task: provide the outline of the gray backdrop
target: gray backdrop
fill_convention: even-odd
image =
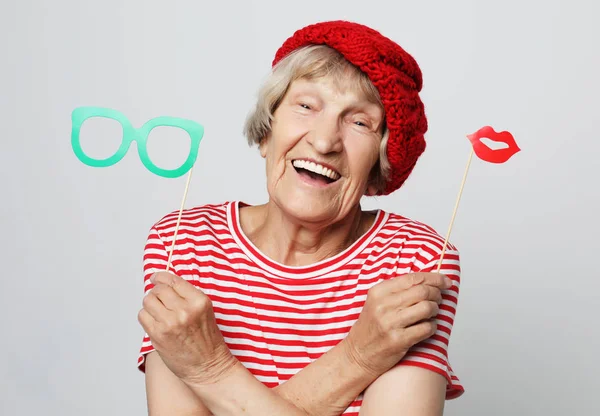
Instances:
[[[135,319],[142,300],[142,250],[148,228],[165,213],[178,209],[186,178],[167,179],[152,175],[141,164],[134,145],[121,163],[106,169],[89,168],[77,160],[70,147],[70,113],[76,106],[95,105],[120,109],[136,127],[155,115],[170,115],[195,119],[206,127],[186,206],[235,199],[257,204],[266,200],[263,160],[241,135],[242,125],[277,48],[294,30],[312,22],[342,18],[371,25],[404,46],[422,65],[425,85],[422,95],[429,116],[428,149],[404,188],[391,196],[364,201],[366,208],[381,207],[426,222],[445,234],[470,148],[465,136],[486,124],[512,132],[523,150],[503,166],[491,165],[474,158],[452,236],[461,251],[463,272],[460,300],[450,347],[451,363],[467,389],[464,397],[447,403],[447,415],[593,415],[600,409],[594,395],[599,387],[598,274],[598,118],[600,86],[598,3],[591,0],[553,1],[311,1],[292,3],[273,1],[151,1],[3,0],[0,12],[0,111],[2,134],[0,152],[2,286],[0,292],[0,413],[8,415],[141,415],[145,413],[144,378],[135,367],[143,331]],[[184,136],[160,129],[151,137],[150,155],[165,166],[176,166],[186,152]],[[119,139],[117,125],[93,121],[85,126],[84,149],[106,157]]]

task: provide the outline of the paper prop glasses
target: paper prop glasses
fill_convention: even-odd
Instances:
[[[194,121],[181,118],[162,116],[150,119],[140,128],[133,127],[127,117],[117,110],[99,107],[78,107],[72,113],[72,125],[71,142],[73,150],[78,159],[85,164],[94,167],[106,167],[116,164],[126,155],[132,142],[136,142],[140,159],[145,167],[154,174],[168,178],[180,177],[191,169],[196,160],[200,142],[204,134],[203,126]],[[147,140],[151,130],[159,126],[177,127],[186,131],[191,140],[190,153],[184,163],[175,169],[164,169],[157,166],[150,159],[147,148]],[[116,153],[107,158],[101,159],[92,158],[85,154],[81,146],[80,139],[81,126],[87,119],[93,117],[102,117],[116,120],[121,124],[123,131],[123,136],[121,144]]]

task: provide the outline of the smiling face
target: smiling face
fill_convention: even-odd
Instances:
[[[267,185],[271,201],[287,214],[307,223],[330,224],[341,220],[357,207],[364,193],[374,194],[376,190],[369,186],[370,175],[379,158],[384,114],[380,106],[368,100],[358,88],[352,88],[327,76],[314,79],[298,79],[292,83],[274,113],[270,134],[261,141],[260,147],[261,155],[266,159]]]

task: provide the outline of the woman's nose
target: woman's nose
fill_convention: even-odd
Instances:
[[[320,154],[338,153],[343,150],[342,132],[338,120],[329,118],[330,119],[325,119],[315,123],[314,127],[308,136],[308,141]]]

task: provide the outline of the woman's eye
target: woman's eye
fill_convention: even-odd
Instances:
[[[300,105],[301,107],[306,109],[310,109],[310,106],[306,104],[301,103]]]
[[[363,127],[368,127],[366,123],[364,123],[361,121],[356,121],[355,124],[360,126]]]

